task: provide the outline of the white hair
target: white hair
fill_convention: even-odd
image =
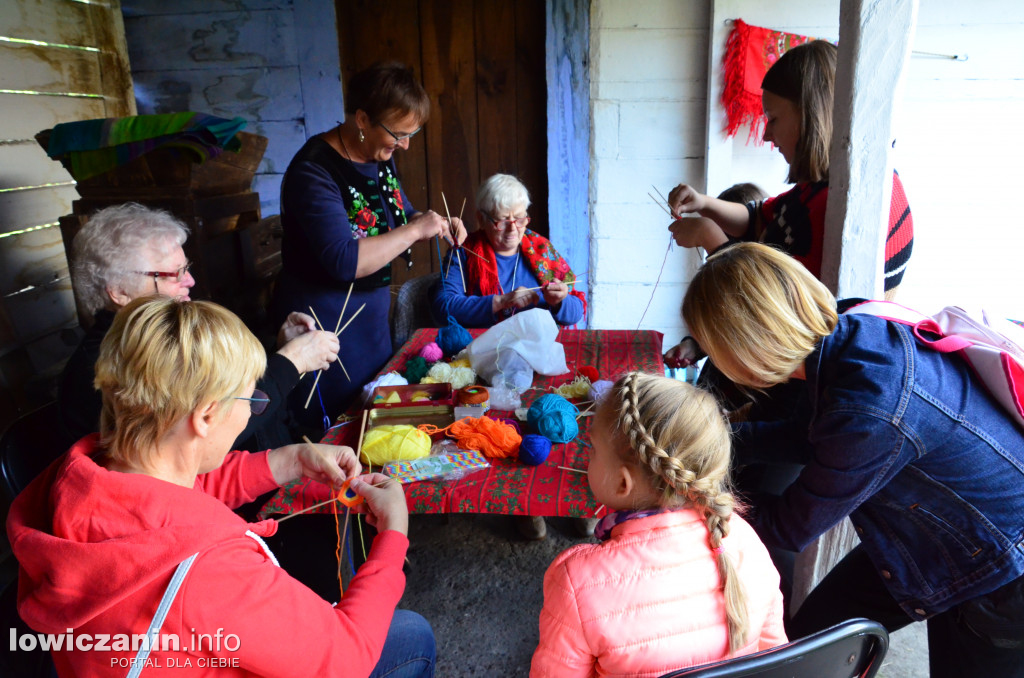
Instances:
[[[495,174],[483,182],[478,190],[476,198],[477,208],[487,214],[492,216],[498,213],[520,207],[527,208],[531,205],[529,192],[519,179],[514,176],[506,174]]]
[[[109,299],[107,288],[118,288],[136,295],[144,293],[145,279],[137,274],[148,265],[147,254],[152,251],[160,252],[182,246],[190,233],[187,226],[167,211],[151,208],[135,203],[127,203],[101,209],[93,215],[75,237],[72,245],[71,272],[74,289],[87,312],[92,315],[106,306]]]

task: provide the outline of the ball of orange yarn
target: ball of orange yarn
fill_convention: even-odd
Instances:
[[[461,448],[476,450],[491,458],[504,458],[517,456],[522,439],[514,427],[507,423],[498,421],[489,417],[467,418],[456,421],[449,427],[449,435],[457,440]]]

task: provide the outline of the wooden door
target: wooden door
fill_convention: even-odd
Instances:
[[[431,114],[423,132],[411,141],[409,150],[395,154],[400,179],[413,205],[419,210],[430,209],[445,215],[443,193],[453,217],[466,199],[464,218],[472,229],[475,191],[481,180],[500,171],[518,176],[531,192],[531,229],[548,235],[546,151],[545,0],[511,0],[499,2],[467,0],[390,0],[384,3],[367,0],[336,0],[343,80],[379,60],[395,60],[410,65],[421,78],[431,100]],[[399,258],[393,266],[394,285],[439,269],[435,244],[419,242],[414,248],[414,264],[410,271]]]

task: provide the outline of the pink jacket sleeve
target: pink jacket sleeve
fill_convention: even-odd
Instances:
[[[540,640],[532,659],[530,678],[578,678],[584,676],[596,676],[596,658],[592,654],[584,636],[575,590],[564,561],[564,553],[548,569],[544,578],[544,601],[539,620]]]
[[[268,451],[256,453],[233,451],[226,456],[221,466],[207,473],[198,476],[195,487],[200,490],[219,499],[231,509],[253,501],[261,495],[278,487],[270,470],[267,459]]]
[[[768,649],[788,642],[783,623],[784,609],[784,603],[781,591],[777,589],[761,631],[757,651]]]

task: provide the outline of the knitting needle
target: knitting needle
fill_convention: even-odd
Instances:
[[[558,469],[584,474],[589,472],[586,470],[569,467],[563,466],[557,466]]]
[[[321,502],[291,514],[277,520],[278,524],[299,515],[313,510],[339,500],[337,497],[332,497],[331,499]]]
[[[322,373],[322,370],[318,370],[313,384],[304,406],[304,409],[308,409],[313,394],[315,393],[319,379]]]
[[[368,410],[364,410],[362,420],[358,442],[355,451],[357,458],[361,455],[361,448],[365,432],[367,420]],[[372,464],[371,466],[371,473],[372,471]]]
[[[341,323],[341,321],[347,308],[348,301],[354,286],[354,282],[355,281],[351,282],[340,314],[336,326],[335,333],[336,335],[340,334],[340,330],[338,329]]]
[[[325,331],[324,330],[323,326],[315,312],[312,306],[309,306],[310,311],[317,325],[321,331]]]
[[[461,257],[459,260],[460,276],[462,280],[462,284],[464,292],[464,294],[468,294],[466,286],[463,267]],[[453,230],[450,214],[446,200],[443,191],[441,193],[443,202],[444,202],[446,213],[448,219],[450,231],[452,228]],[[454,231],[452,230],[452,235],[454,240]]]
[[[564,284],[573,286],[580,279],[586,276],[586,273],[584,273],[576,276],[576,280]],[[542,289],[547,285],[541,285],[541,286],[522,289],[517,291],[521,292]]]
[[[587,416],[590,412],[590,410],[595,406],[596,402],[595,400],[583,410],[576,415],[576,420],[583,416]]]
[[[339,500],[338,496],[316,504],[276,520],[279,523],[283,522],[301,514],[306,513]],[[383,487],[392,481],[390,479],[386,482],[369,485],[372,487]]]
[[[459,244],[456,248],[473,255],[482,260],[486,261],[486,258],[479,254],[471,250],[466,249]],[[462,219],[463,213],[466,202],[466,198],[464,198],[462,205],[460,209],[459,216],[460,222]]]
[[[323,370],[317,370],[316,377],[306,401],[305,400],[304,409],[308,409],[312,396],[316,390],[317,385]],[[321,331],[325,331],[312,306],[310,304],[309,308],[317,325]]]
[[[649,190],[648,190],[647,194],[654,203],[656,205],[666,211],[670,217],[674,219],[676,218],[670,209],[664,205],[658,199],[651,196]]]
[[[359,308],[347,322],[340,329],[335,332],[336,335],[340,335],[356,317],[362,311],[366,304],[364,302]]]

